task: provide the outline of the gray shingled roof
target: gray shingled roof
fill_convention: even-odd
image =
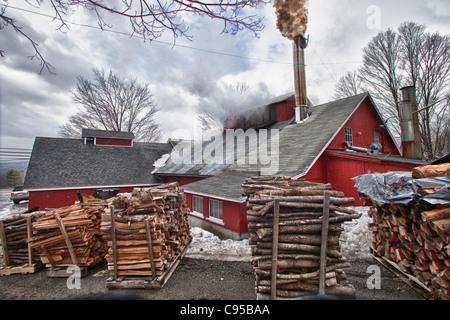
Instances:
[[[280,131],[279,136],[279,170],[277,174],[291,176],[300,176],[306,174],[309,169],[331,141],[333,137],[342,127],[357,108],[368,95],[366,92],[361,94],[331,102],[308,108],[312,115],[301,123],[287,126]],[[255,171],[254,167],[235,165],[229,169],[240,171]]]
[[[167,143],[144,143],[134,142],[134,147],[85,145],[82,139],[36,137],[24,184],[26,189],[39,189],[96,186],[143,185],[159,183],[159,179],[151,174],[154,162],[164,154],[170,153],[172,146]]]
[[[306,174],[317,158],[321,155],[333,138],[365,98],[370,96],[366,93],[358,95],[308,108],[312,115],[303,122],[298,124],[278,123],[272,129],[279,129],[279,165],[277,175],[300,176]],[[185,190],[189,191],[239,199],[242,193],[241,185],[246,177],[256,175],[263,168],[269,166],[250,164],[248,160],[243,164],[234,164],[227,166],[222,166],[219,176],[207,178],[185,186]],[[174,168],[169,161],[169,166],[175,174],[182,174],[183,165]],[[195,169],[199,170],[200,164]],[[189,169],[185,172],[189,175]]]
[[[367,97],[366,93],[309,108],[311,115],[305,122],[293,125],[291,120],[274,124],[269,129],[279,129],[279,169],[278,174],[287,175],[297,175],[306,173],[314,160],[324,149],[333,136],[341,127],[363,100]],[[157,170],[157,174],[166,175],[207,176],[214,176],[227,170],[242,172],[257,172],[266,166],[250,163],[248,156],[249,149],[255,151],[262,140],[252,144],[247,142],[245,146],[246,152],[244,164],[237,164],[236,145],[231,156],[235,158],[232,164],[227,160],[226,145],[226,139],[224,134],[218,145],[215,140],[202,143],[201,152],[208,154],[213,148],[220,148],[224,151],[221,163],[214,162],[210,163],[204,161],[197,164],[194,160],[194,146],[187,140],[187,150],[191,147],[193,151],[178,159],[173,157],[169,158],[165,165]],[[176,147],[173,152],[181,155],[181,148],[178,152]],[[267,143],[269,148],[271,144],[269,136]]]
[[[241,186],[245,179],[253,176],[257,176],[259,172],[246,172],[244,173],[232,171],[226,171],[218,175],[211,177],[188,184],[183,186],[183,188],[186,192],[190,192],[196,194],[205,195],[209,195],[213,197],[233,199],[239,201],[244,201],[242,194],[243,192]]]

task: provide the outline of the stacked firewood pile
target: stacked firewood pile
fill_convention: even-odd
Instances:
[[[101,205],[91,206],[73,206],[45,212],[40,217],[36,218],[32,225],[32,237],[29,241],[31,248],[40,252],[40,258],[42,262],[47,267],[65,267],[73,265],[81,267],[87,267],[96,265],[103,261],[106,251],[106,245],[102,239],[100,230],[102,213],[105,211],[105,206]]]
[[[184,192],[175,182],[151,188],[135,188],[132,193],[126,193],[118,194],[112,202],[113,214],[103,214],[102,225],[103,238],[107,240],[109,250],[106,256],[110,273],[115,276],[160,276],[186,247],[191,239],[189,217],[189,210],[186,205],[186,200]],[[114,228],[112,228],[111,219],[114,219]]]
[[[0,237],[3,253],[3,266],[19,266],[28,264],[29,265],[39,262],[39,257],[33,256],[33,251],[28,248],[28,240],[31,236],[31,225],[38,214],[15,214],[15,215],[7,217],[0,221]]]
[[[302,180],[293,180],[289,177],[276,176],[274,177],[254,177],[246,179],[243,185],[244,193],[247,197],[247,216],[250,234],[250,244],[252,248],[252,262],[256,277],[256,291],[258,299],[268,299],[271,292],[273,298],[273,286],[276,286],[276,297],[285,298],[292,298],[317,294],[319,290],[320,266],[320,258],[322,242],[322,227],[324,207],[324,195],[326,191],[330,193],[328,227],[324,266],[325,294],[354,296],[355,292],[353,286],[341,283],[347,277],[342,269],[351,266],[340,251],[339,238],[343,229],[341,225],[344,221],[348,221],[359,218],[361,214],[353,210],[340,206],[354,203],[354,198],[346,198],[342,192],[332,190],[329,184],[314,183]],[[274,199],[279,202],[279,210],[277,227],[278,239],[274,239]],[[276,284],[272,275],[272,262],[276,267]],[[276,256],[272,255],[274,247],[274,241],[278,242]]]
[[[372,242],[373,250],[379,255],[386,258],[395,263],[398,268],[405,273],[413,276],[428,287],[434,297],[441,299],[450,299],[450,196],[445,203],[437,202],[433,204],[426,201],[414,201],[408,204],[401,204],[391,203],[380,205],[369,198],[366,203],[371,206],[368,214],[373,218],[373,222],[369,223],[369,228],[372,232]],[[438,176],[443,176],[442,172],[449,173],[450,165],[433,165],[415,168],[412,173],[413,178],[430,178]],[[447,188],[447,194],[450,194],[450,188],[440,186],[434,187],[428,182],[427,187],[418,189],[419,196],[425,196],[433,193],[443,188]]]

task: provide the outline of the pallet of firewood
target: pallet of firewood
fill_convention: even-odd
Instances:
[[[407,202],[401,196],[402,182],[396,185],[398,197],[398,202],[392,200],[381,202],[378,195],[365,194],[365,204],[370,206],[369,215],[372,219],[368,226],[372,234],[372,247],[375,255],[379,256],[398,268],[401,272],[414,278],[430,291],[430,295],[438,299],[450,299],[450,202],[450,190],[449,185],[443,186],[442,181],[448,181],[448,177],[450,165],[448,164],[431,165],[414,168],[412,175],[413,179],[441,177],[435,180],[429,178],[425,188],[418,188],[416,195],[410,196],[411,191],[407,188],[406,195],[412,199]],[[425,200],[431,195],[439,192],[439,196],[432,202]],[[390,192],[392,186],[386,185],[378,188],[383,188]],[[378,182],[384,180],[374,176]]]
[[[372,242],[373,250],[379,255],[395,263],[402,272],[412,275],[428,287],[436,298],[450,299],[450,280],[448,276],[450,269],[450,206],[437,207],[425,203],[413,205],[390,205],[379,207],[376,203],[372,203],[369,213],[374,222],[369,223],[369,228],[372,232]]]
[[[35,273],[42,267],[38,257],[34,254],[34,250],[30,247],[28,242],[32,234],[32,222],[41,214],[36,212],[29,214],[19,214],[13,215],[2,220],[0,220],[0,240],[2,245],[3,265],[0,269],[0,276],[18,274]]]
[[[40,270],[42,265],[39,263],[34,263],[32,264],[25,264],[17,266],[12,266],[0,267],[0,276],[6,276],[16,274],[27,274],[34,273]]]
[[[113,288],[125,287],[144,288],[161,288],[170,276],[178,264],[189,244],[191,239],[189,217],[189,210],[186,205],[186,200],[184,192],[176,182],[150,188],[135,188],[132,193],[124,194],[118,194],[112,203],[109,214],[103,214],[102,223],[103,238],[107,241],[108,251],[106,258],[111,277],[107,282],[108,287]]]
[[[86,268],[98,265],[103,262],[106,254],[106,244],[101,235],[101,217],[105,210],[106,204],[102,205],[88,206],[79,206],[75,205],[59,209],[46,211],[40,217],[36,218],[32,225],[32,236],[29,240],[29,244],[31,248],[39,252],[41,261],[47,268],[51,268],[47,275],[62,274],[53,272],[59,268],[65,268],[71,266],[76,266],[80,268]]]
[[[188,243],[171,264],[169,268],[161,272],[156,272],[157,277],[153,278],[151,273],[145,273],[144,277],[142,276],[143,274],[136,276],[131,275],[121,276],[116,277],[118,278],[110,277],[108,278],[106,284],[108,289],[162,289],[170,278],[183,258],[188,248],[191,241],[188,242]],[[150,268],[147,264],[146,268]]]
[[[380,256],[373,248],[374,247],[370,246],[370,251],[375,259],[394,274],[401,280],[404,282],[415,291],[421,295],[426,299],[432,299],[433,295],[431,294],[431,290],[422,282],[418,278],[414,276],[409,273],[404,272],[402,268],[396,263],[388,259],[384,256]]]
[[[356,296],[354,286],[341,283],[346,277],[343,268],[351,266],[340,251],[339,240],[343,222],[359,218],[361,214],[342,205],[354,204],[354,198],[348,198],[341,192],[331,190],[331,185],[310,182],[303,180],[294,180],[289,177],[276,176],[274,177],[255,177],[246,179],[242,186],[247,197],[247,218],[249,225],[252,262],[256,279],[255,291],[258,299],[276,299],[297,298],[316,294],[329,295]]]

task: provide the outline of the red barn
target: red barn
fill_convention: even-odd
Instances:
[[[288,94],[277,98],[260,107],[228,119],[223,133],[205,138],[205,141],[170,141],[166,143],[135,143],[133,133],[92,130],[83,130],[81,139],[49,138],[36,137],[26,176],[24,185],[30,192],[29,207],[38,206],[42,208],[68,206],[77,200],[77,192],[91,194],[97,189],[119,188],[119,192],[129,192],[135,187],[144,187],[166,182],[176,181],[183,186],[191,212],[192,224],[211,231],[226,238],[242,239],[248,235],[245,200],[241,186],[245,178],[258,175],[282,175],[324,183],[331,183],[332,187],[356,199],[357,205],[361,204],[352,178],[368,172],[409,171],[423,162],[402,158],[393,137],[383,122],[377,107],[368,93],[358,95],[307,108],[308,117],[300,121],[296,118],[294,94]],[[155,169],[154,165],[158,158],[160,163]]]
[[[237,135],[227,140],[227,131],[220,137],[195,145],[188,141],[186,149],[194,151],[180,157],[180,150],[174,149],[171,156],[164,165],[155,172],[164,182],[177,181],[183,185],[192,214],[193,225],[197,225],[228,238],[240,239],[247,237],[246,205],[241,186],[245,178],[268,172],[272,175],[283,175],[324,183],[331,183],[333,189],[342,191],[348,196],[355,197],[357,206],[361,204],[352,178],[368,172],[407,171],[424,162],[402,158],[392,135],[384,123],[374,102],[368,92],[308,108],[309,117],[299,122],[295,120],[295,103],[293,94],[285,95],[271,102],[267,105],[231,118],[225,121],[225,129],[243,129],[243,137]],[[262,146],[267,147],[271,157],[252,162],[252,155],[261,155]],[[232,147],[226,145],[231,142],[238,143]],[[173,160],[176,152],[178,161]],[[256,140],[252,139],[256,131]],[[200,155],[204,161],[198,161]],[[239,156],[239,147],[242,152]]]

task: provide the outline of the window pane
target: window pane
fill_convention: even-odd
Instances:
[[[192,200],[193,202],[193,211],[204,214],[203,213],[203,198],[201,197],[193,196]]]
[[[210,217],[216,218],[219,219],[223,220],[222,206],[222,202],[220,201],[214,200],[210,200],[209,204],[210,208],[210,214],[209,212]]]
[[[352,146],[353,146],[353,142],[352,129],[351,127],[345,127],[345,132],[346,142],[347,142]]]

